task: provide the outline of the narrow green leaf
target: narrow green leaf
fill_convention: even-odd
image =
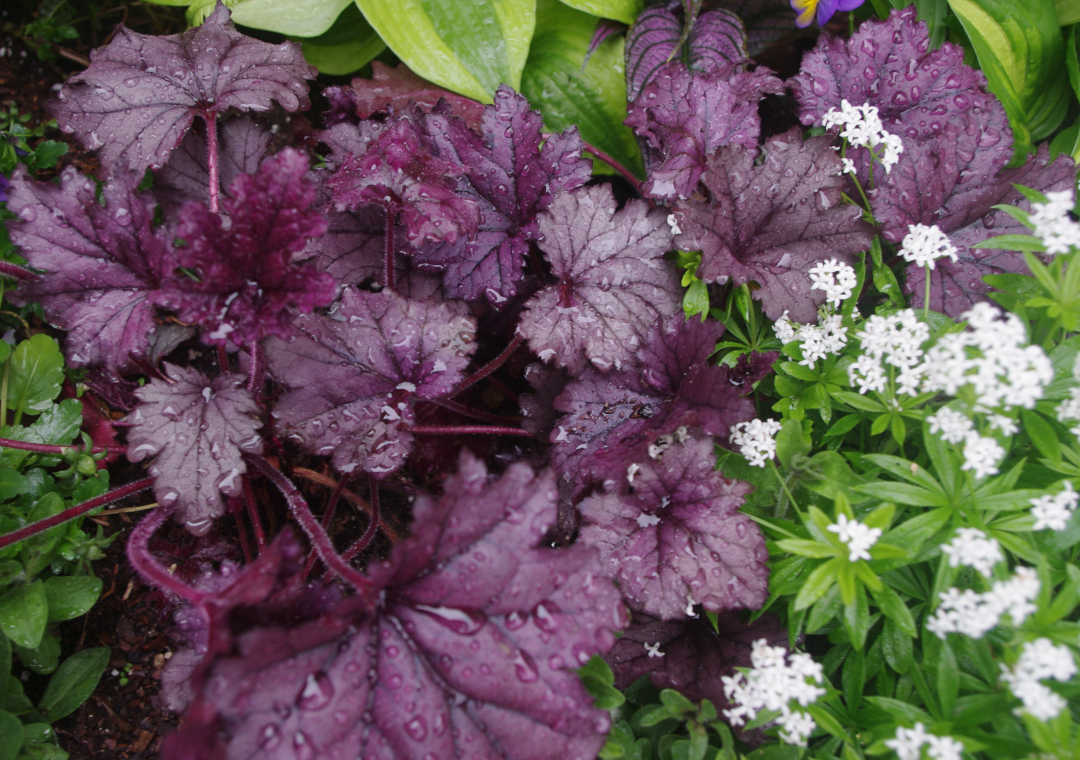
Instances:
[[[913,637],[917,635],[916,624],[907,605],[893,589],[886,584],[881,589],[872,591],[873,598],[884,615],[895,624],[899,631],[906,636]]]
[[[51,678],[37,707],[49,722],[54,722],[70,714],[89,698],[96,687],[109,661],[110,651],[106,646],[83,650],[73,655],[63,662]]]
[[[866,593],[861,584],[857,584],[852,602],[845,602],[844,619],[845,628],[851,640],[852,646],[859,649],[864,647],[870,623],[870,618]],[[843,597],[843,585],[841,581],[841,591]]]
[[[794,600],[794,609],[799,610],[805,609],[822,597],[837,580],[838,570],[843,561],[837,558],[819,565],[808,577]]]
[[[882,653],[889,666],[898,673],[905,674],[914,664],[913,654],[912,637],[902,630],[892,619],[887,617],[884,623],[882,634]]]
[[[862,649],[854,649],[845,660],[841,680],[845,702],[849,710],[857,710],[862,699],[866,668],[866,659]]]
[[[853,393],[848,391],[834,391],[831,394],[834,399],[860,410],[879,413],[887,411],[881,403],[857,393]]]
[[[859,415],[853,414],[848,414],[839,418],[825,433],[823,438],[827,439],[845,434],[856,427],[862,419]]]
[[[1061,458],[1061,444],[1053,427],[1039,414],[1033,410],[1024,409],[1021,413],[1024,428],[1035,446],[1043,456],[1053,462],[1059,462]]]
[[[848,735],[842,725],[832,713],[825,705],[813,704],[809,704],[805,708],[814,719],[818,726],[833,736],[845,741],[849,739]]]
[[[815,541],[803,539],[786,539],[777,542],[777,547],[785,551],[801,556],[817,559],[831,557],[835,556],[839,550],[834,546],[825,544]]]
[[[973,249],[987,248],[1020,251],[1035,251],[1040,252],[1045,251],[1045,245],[1040,238],[1030,235],[1011,234],[992,237],[969,247]]]
[[[917,722],[923,722],[925,726],[934,722],[928,713],[918,707],[902,701],[886,697],[874,696],[867,696],[866,700],[904,724],[913,724]]]
[[[918,486],[909,484],[884,481],[878,481],[854,487],[854,490],[885,500],[893,501],[902,504],[924,507],[940,507],[949,505],[949,501],[942,495]]]
[[[937,661],[936,685],[942,711],[945,716],[951,715],[956,704],[960,685],[959,670],[955,656],[947,640],[942,642]]]

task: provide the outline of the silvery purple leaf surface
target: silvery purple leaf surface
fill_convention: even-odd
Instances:
[[[783,88],[782,82],[765,69],[747,72],[735,64],[717,67],[707,73],[694,73],[680,62],[673,62],[660,68],[631,106],[625,123],[647,142],[645,153],[649,174],[642,186],[644,194],[668,200],[686,199],[696,190],[708,156],[724,145],[737,144],[756,152],[761,126],[757,103],[768,93],[780,93]]]
[[[572,670],[611,646],[627,619],[617,589],[602,576],[596,552],[581,545],[559,550],[538,546],[556,515],[554,478],[549,474],[535,475],[526,465],[513,465],[497,480],[490,483],[483,463],[463,453],[459,473],[446,481],[443,498],[420,497],[415,504],[413,533],[369,572],[381,594],[378,608],[369,611],[346,599],[332,614],[290,625],[277,624],[224,633],[216,655],[203,664],[200,686],[181,731],[171,737],[163,755],[168,760],[214,757],[292,758],[299,752],[312,760],[361,757],[382,759],[474,757],[483,760],[592,760],[602,745],[611,719],[596,707]]]
[[[875,230],[862,220],[859,207],[840,203],[844,179],[839,173],[841,163],[826,137],[813,137],[803,141],[799,128],[788,132],[768,139],[762,149],[764,160],[756,166],[755,153],[737,145],[726,146],[710,157],[702,181],[709,192],[710,201],[692,199],[678,203],[673,217],[681,232],[674,237],[677,249],[703,252],[697,275],[707,282],[734,280],[736,285],[755,280],[761,287],[752,292],[770,319],[776,320],[787,310],[794,321],[813,322],[824,295],[810,289],[808,270],[818,262],[832,257],[849,264],[854,254],[868,249]]]
[[[551,432],[553,465],[567,480],[573,481],[575,493],[581,493],[591,484],[624,480],[628,465],[647,456],[649,446],[660,436],[673,434],[680,427],[699,429],[710,435],[726,435],[732,425],[754,417],[753,403],[743,396],[750,390],[749,385],[736,385],[731,367],[713,365],[709,360],[725,327],[715,321],[685,320],[680,314],[653,328],[632,369],[604,374],[590,368],[570,382],[554,402],[554,409],[564,413]]]
[[[298,266],[292,262],[293,255],[305,247],[309,238],[324,234],[327,222],[311,206],[316,190],[306,176],[309,167],[306,155],[288,147],[280,153],[264,161],[255,175],[239,175],[231,184],[221,205],[229,224],[198,201],[185,204],[175,234],[185,242],[175,253],[175,265],[195,272],[198,280],[183,274],[172,274],[165,282],[156,302],[176,310],[181,320],[203,326],[202,338],[206,343],[251,345],[267,335],[290,336],[294,309],[304,312],[331,304],[338,288],[333,278],[309,265]]]
[[[524,375],[534,392],[519,395],[519,402],[523,416],[522,427],[538,437],[546,438],[560,415],[554,406],[554,401],[563,391],[572,378],[564,369],[546,366],[541,363],[533,363],[526,367]]]
[[[148,167],[161,167],[190,128],[197,114],[212,123],[217,115],[231,108],[246,111],[267,111],[275,102],[287,111],[305,110],[310,106],[305,79],[315,79],[316,70],[305,62],[299,44],[288,41],[275,46],[241,34],[233,28],[226,5],[220,3],[202,25],[177,35],[148,37],[121,26],[109,45],[91,52],[91,66],[70,78],[48,107],[63,131],[75,134],[87,148],[99,151],[102,166],[111,170],[123,168],[141,175]]]
[[[603,372],[631,363],[653,326],[661,319],[674,315],[680,310],[681,290],[672,268],[663,256],[671,247],[671,233],[662,210],[649,208],[645,201],[631,200],[618,212],[610,186],[594,186],[560,194],[539,218],[540,247],[545,253],[558,283],[541,290],[527,302],[517,329],[543,361],[567,368],[572,374],[579,374],[590,364]]]
[[[578,540],[599,550],[604,564],[632,608],[666,619],[691,617],[697,604],[711,612],[737,608],[757,609],[768,596],[765,541],[753,520],[738,511],[751,487],[743,482],[727,480],[717,471],[712,439],[675,440],[657,454],[633,463],[612,493],[587,497],[579,506],[584,523]]]
[[[167,236],[153,224],[155,202],[150,194],[136,191],[140,178],[123,170],[102,186],[102,204],[97,201],[95,183],[69,167],[62,172],[59,185],[31,180],[23,167],[18,167],[9,188],[8,209],[18,217],[7,223],[11,238],[31,267],[47,272],[39,279],[24,283],[6,295],[14,304],[40,303],[49,322],[69,332],[65,341],[67,361],[73,367],[104,366],[109,373],[122,373],[136,368],[128,354],[147,355],[149,334],[157,330],[152,299],[158,293],[165,270],[168,247]]]
[[[196,369],[164,364],[169,381],[154,379],[134,392],[140,403],[127,419],[133,424],[128,433],[128,457],[133,463],[155,456],[148,472],[155,480],[154,489],[157,502],[167,507],[175,505],[178,520],[192,533],[201,536],[210,530],[214,520],[224,512],[224,504],[219,494],[236,495],[241,492],[241,477],[247,470],[242,454],[262,452],[260,408],[244,385],[246,377],[224,373],[210,380]]]
[[[377,294],[347,288],[333,317],[306,314],[295,320],[296,337],[291,340],[269,339],[265,347],[270,373],[291,389],[280,398],[273,411],[280,431],[311,454],[331,455],[334,466],[343,474],[361,469],[381,477],[400,468],[412,447],[413,399],[447,395],[461,379],[474,349],[475,321],[448,303],[410,301],[387,289]]]

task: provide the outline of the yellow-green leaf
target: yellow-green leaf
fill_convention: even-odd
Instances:
[[[642,10],[643,0],[562,0],[566,5],[594,16],[612,19],[628,24],[633,23]]]

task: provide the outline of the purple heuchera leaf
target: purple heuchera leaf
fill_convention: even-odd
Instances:
[[[166,282],[157,302],[177,311],[182,321],[203,325],[203,341],[222,345],[229,341],[250,345],[267,335],[290,336],[294,308],[304,312],[331,304],[338,289],[333,278],[309,265],[299,266],[292,263],[292,255],[305,247],[308,238],[321,235],[326,229],[326,221],[310,207],[316,189],[305,177],[308,168],[306,155],[290,148],[265,161],[254,176],[240,175],[230,186],[221,208],[229,218],[229,224],[201,203],[193,202],[184,206],[176,234],[187,243],[176,252],[176,265],[197,271],[199,281],[182,274],[173,274]]]
[[[1004,211],[993,209],[996,204],[1016,205],[1030,212],[1030,204],[1013,186],[1020,185],[1038,190],[1043,193],[1074,189],[1076,180],[1076,165],[1067,155],[1061,155],[1050,163],[1048,146],[1044,144],[1035,156],[1031,157],[1023,167],[1005,170],[995,179],[984,184],[975,202],[970,203],[964,210],[942,220],[941,226],[957,249],[959,261],[939,260],[931,276],[931,308],[956,319],[993,289],[981,279],[986,275],[1004,273],[1026,274],[1028,270],[1023,254],[1013,251],[989,248],[972,249],[975,245],[995,236],[1009,234],[1030,234],[1030,230]],[[925,299],[925,269],[910,263],[906,269],[904,291],[909,294],[913,308],[923,308]]]
[[[266,111],[275,101],[289,113],[309,108],[306,79],[314,79],[318,71],[305,62],[299,45],[291,41],[273,45],[240,34],[234,29],[225,6],[221,2],[201,26],[173,36],[144,36],[122,26],[107,46],[91,52],[91,66],[70,79],[48,107],[63,131],[75,134],[86,147],[99,150],[102,167],[128,169],[140,175],[149,167],[161,167],[188,130],[197,114],[212,125],[217,115],[229,109]]]
[[[214,757],[275,757],[286,752],[320,760],[346,756],[383,759],[473,757],[494,760],[539,760],[552,757],[591,760],[602,745],[611,719],[596,708],[572,669],[610,647],[627,618],[614,585],[603,577],[594,551],[581,545],[558,550],[538,546],[556,511],[554,479],[517,463],[490,486],[483,464],[464,453],[459,474],[447,480],[442,499],[422,497],[414,504],[414,530],[370,576],[381,591],[379,608],[365,611],[347,599],[331,614],[296,625],[259,627],[231,636],[233,646],[205,664],[198,693],[181,730],[170,738],[163,757],[174,760]]]
[[[630,200],[619,212],[609,185],[601,185],[558,195],[538,220],[541,242],[558,283],[541,290],[526,303],[518,330],[544,362],[554,361],[574,374],[580,374],[589,363],[604,372],[630,362],[647,337],[653,325],[679,311],[681,296],[677,278],[663,256],[671,247],[671,235],[663,211],[649,208],[644,201]]]
[[[630,108],[626,124],[647,142],[646,157],[650,175],[642,187],[645,194],[670,200],[687,198],[696,190],[699,178],[705,169],[707,156],[724,145],[737,144],[756,152],[761,126],[757,102],[768,93],[780,93],[783,88],[781,81],[765,69],[747,73],[735,64],[717,68],[706,74],[695,74],[680,62],[673,62],[661,68]]]
[[[667,619],[691,616],[697,604],[712,612],[736,608],[758,608],[768,596],[767,552],[764,539],[751,517],[738,512],[751,485],[726,479],[717,471],[711,438],[672,443],[655,458],[646,457],[623,478],[617,492],[587,498],[578,505],[585,523],[578,540],[599,550],[606,567],[631,607]]]
[[[247,471],[243,453],[262,453],[263,443],[258,431],[262,424],[257,418],[260,410],[251,393],[243,387],[246,377],[224,373],[210,380],[197,370],[165,364],[165,372],[172,382],[156,379],[134,392],[141,403],[128,418],[132,425],[128,433],[128,457],[133,463],[155,455],[148,472],[155,478],[154,489],[157,502],[167,507],[175,505],[177,517],[191,533],[202,535],[209,531],[213,521],[224,512],[224,504],[217,492],[234,496],[241,492],[241,475]]]
[[[736,385],[733,369],[709,363],[724,327],[716,321],[686,320],[679,315],[654,328],[637,358],[639,367],[605,375],[589,368],[554,401],[554,408],[565,413],[549,437],[554,444],[552,460],[558,471],[574,485],[576,494],[584,491],[591,482],[624,481],[628,464],[648,457],[648,447],[660,436],[670,435],[681,427],[699,428],[709,435],[726,436],[732,425],[755,417],[753,402],[743,397],[750,388]]]
[[[761,286],[752,295],[761,301],[766,315],[775,320],[788,310],[793,321],[807,322],[815,320],[817,305],[823,302],[823,293],[810,290],[809,267],[829,257],[850,263],[852,254],[869,248],[874,229],[862,221],[859,207],[840,204],[844,178],[839,175],[840,160],[825,136],[803,141],[798,127],[770,138],[763,147],[764,162],[755,166],[755,153],[737,145],[725,147],[709,158],[702,180],[710,194],[710,201],[693,199],[677,204],[674,218],[681,231],[674,239],[678,250],[703,251],[698,276],[707,282],[726,282],[730,277],[737,285],[753,280]]]
[[[554,401],[563,391],[571,379],[569,374],[563,369],[548,367],[540,363],[534,363],[527,366],[524,373],[525,378],[533,389],[534,393],[520,394],[519,401],[523,416],[522,427],[539,438],[545,437],[553,428],[559,414],[554,405]]]
[[[326,184],[338,210],[355,209],[367,205],[375,205],[399,216],[407,231],[408,240],[413,246],[434,241],[455,242],[459,235],[467,236],[475,232],[479,221],[479,210],[475,200],[459,190],[461,186],[459,179],[466,171],[460,164],[437,153],[431,140],[411,115],[402,115],[382,126],[377,135],[369,136],[361,132],[361,139],[367,142],[365,150],[346,153],[336,171]],[[332,132],[346,132],[351,125],[337,125]]]
[[[101,188],[104,205],[97,202],[95,183],[69,167],[62,172],[60,185],[32,181],[20,166],[12,178],[8,208],[18,217],[7,223],[11,238],[31,267],[48,272],[38,280],[24,283],[7,295],[15,304],[40,303],[50,323],[69,332],[65,342],[67,359],[71,366],[103,365],[111,374],[136,369],[128,354],[147,355],[147,334],[156,330],[152,298],[158,293],[167,254],[166,236],[153,225],[155,201],[150,194],[135,191],[140,178],[122,170]]]
[[[269,370],[279,381],[293,389],[280,398],[273,412],[281,431],[305,450],[320,455],[332,454],[334,466],[344,474],[360,468],[381,477],[400,468],[412,448],[413,399],[434,398],[449,393],[459,381],[474,349],[475,321],[449,304],[409,301],[388,290],[377,294],[346,289],[334,317],[302,316],[295,322],[297,337],[289,342],[273,339],[266,344]]]
[[[154,176],[152,192],[162,207],[167,219],[178,220],[179,211],[188,202],[208,203],[209,197],[209,176],[207,166],[207,144],[204,137],[192,132],[187,134],[176,150],[171,154],[168,161]],[[269,152],[274,135],[249,114],[223,121],[219,126],[219,181],[222,186],[228,186],[240,175],[252,175],[256,173],[263,159]]]
[[[381,110],[390,113],[405,112],[413,102],[425,111],[430,111],[441,101],[446,101],[452,109],[454,114],[462,118],[472,127],[479,127],[485,108],[483,104],[442,88],[418,76],[402,63],[393,69],[377,60],[372,62],[372,79],[354,78],[348,88],[341,88],[348,91],[353,108],[349,115],[364,119]],[[344,101],[337,101],[338,110],[344,106]],[[342,111],[333,111],[336,117]]]
[[[741,622],[737,613],[729,611],[717,614],[717,631],[704,615],[696,619],[664,621],[640,612],[634,612],[632,622],[605,657],[614,672],[616,688],[626,689],[640,677],[648,675],[653,685],[660,689],[675,689],[693,702],[708,698],[719,710],[729,705],[723,690],[722,677],[734,675],[736,667],[751,667],[751,650],[754,641],[764,638],[773,646],[787,646],[787,633],[774,615],[767,614],[750,624]]]
[[[783,38],[795,30],[795,16],[791,11],[790,0],[719,0],[718,5],[738,15],[746,28],[746,36],[747,56],[756,57],[775,42]]]
[[[444,284],[448,296],[472,301],[484,296],[497,308],[517,294],[517,284],[522,276],[522,264],[530,242],[538,237],[536,215],[548,207],[556,194],[578,188],[591,178],[591,163],[580,156],[584,146],[575,128],[544,138],[542,115],[530,108],[527,100],[504,84],[495,93],[493,106],[486,107],[478,135],[463,120],[449,117],[445,108],[438,108],[424,120],[426,129],[444,155],[454,155],[465,169],[481,210],[477,234],[421,252],[416,258],[419,264],[444,268]]]

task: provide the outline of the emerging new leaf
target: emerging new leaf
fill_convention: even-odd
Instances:
[[[218,115],[229,109],[267,111],[275,101],[287,111],[305,110],[310,106],[305,79],[314,79],[317,71],[305,62],[299,45],[290,41],[275,46],[240,34],[232,25],[227,8],[221,2],[202,25],[175,36],[145,36],[121,26],[109,45],[92,52],[90,67],[69,79],[49,108],[63,131],[75,134],[88,149],[98,150],[103,167],[128,169],[141,176],[147,167],[160,167],[187,132],[197,114],[212,127]]]
[[[141,403],[128,418],[132,425],[128,433],[128,457],[133,463],[155,455],[148,472],[155,478],[154,489],[157,502],[165,506],[176,505],[177,517],[191,533],[202,535],[209,531],[214,520],[224,512],[224,504],[218,493],[235,496],[241,492],[241,475],[247,471],[243,453],[262,453],[263,443],[258,431],[262,424],[257,417],[260,410],[251,393],[243,387],[246,377],[224,373],[210,380],[197,370],[164,364],[165,372],[172,382],[156,379],[134,392]]]
[[[574,374],[580,374],[589,363],[604,372],[630,362],[658,321],[673,315],[680,309],[681,294],[676,275],[662,255],[671,248],[671,234],[662,210],[649,208],[645,202],[632,200],[616,213],[616,202],[609,185],[588,187],[556,197],[548,210],[539,217],[540,245],[550,262],[558,283],[540,291],[527,302],[518,329],[544,362],[554,361]]]

